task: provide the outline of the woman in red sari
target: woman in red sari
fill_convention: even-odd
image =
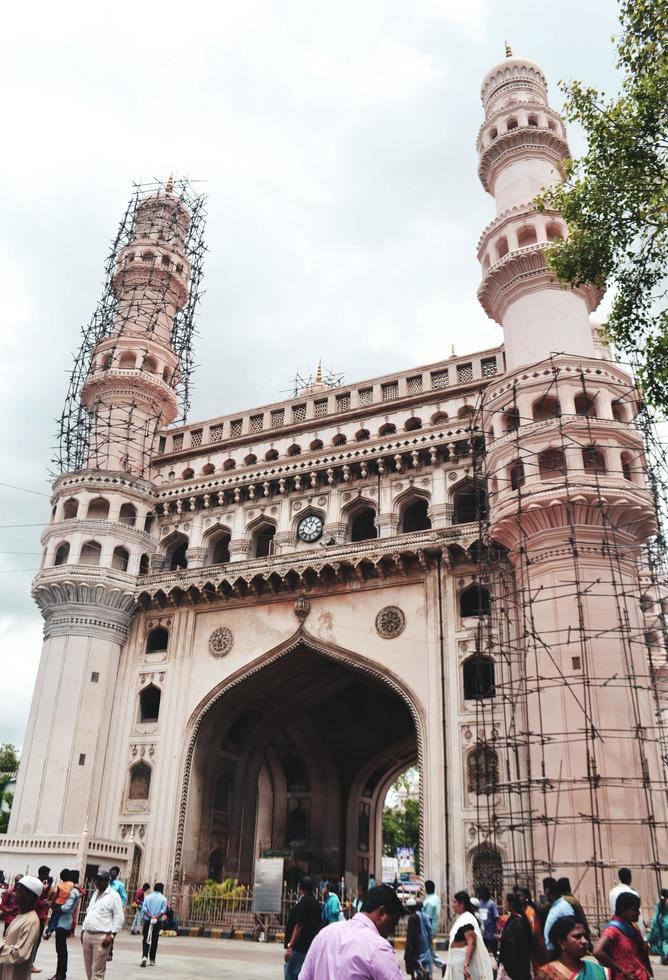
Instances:
[[[610,969],[613,980],[648,980],[652,975],[646,944],[636,924],[640,914],[640,900],[634,892],[623,892],[617,897],[614,916],[602,931],[599,939],[594,947],[594,955],[602,964]]]
[[[538,971],[537,980],[610,980],[610,971],[599,964],[585,959],[589,948],[589,943],[584,926],[573,917],[567,916],[557,920],[552,927],[549,938],[557,952],[556,957]]]

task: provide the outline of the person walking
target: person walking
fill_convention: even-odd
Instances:
[[[547,962],[548,958],[544,940],[543,931],[538,912],[533,902],[530,890],[525,887],[519,888],[519,893],[525,915],[530,926],[532,939],[532,952],[531,954],[534,977],[536,976],[539,967]]]
[[[132,905],[135,910],[135,914],[132,922],[131,931],[131,935],[139,935],[141,931],[142,921],[142,907],[144,899],[150,888],[150,883],[146,882],[141,887],[136,889]]]
[[[85,971],[88,980],[101,980],[105,975],[109,949],[112,945],[116,934],[121,930],[123,923],[123,908],[119,892],[110,886],[109,872],[99,868],[94,878],[95,890],[90,900],[82,927],[81,938]]]
[[[322,908],[322,924],[326,926],[338,921],[342,920],[341,905],[335,886],[332,882],[328,881],[324,888],[323,895],[324,900]]]
[[[299,975],[299,980],[330,980],[334,978],[344,980],[402,980],[402,974],[393,949],[387,938],[394,930],[405,911],[401,902],[391,887],[382,885],[369,890],[360,913],[348,920],[335,923],[319,932],[312,942]]]
[[[655,908],[650,927],[649,936],[649,941],[652,952],[656,955],[660,956],[662,965],[668,965],[668,889],[661,889],[660,896]]]
[[[556,951],[550,940],[550,934],[554,925],[559,918],[568,917],[576,918],[575,911],[572,905],[561,895],[557,881],[552,878],[550,882],[546,887],[546,896],[550,904],[549,911],[545,920],[544,929],[544,936],[546,948],[549,955],[554,955]]]
[[[158,881],[150,893],[145,895],[142,905],[142,954],[141,967],[146,967],[148,958],[151,965],[155,965],[156,955],[160,930],[160,922],[167,913],[167,900],[164,894],[164,884]]]
[[[74,872],[64,870],[61,874],[61,880],[67,884],[71,884],[71,888],[67,888],[67,897],[58,907],[58,912],[55,925],[49,924],[49,930],[55,932],[55,945],[57,957],[56,973],[49,980],[66,980],[68,965],[68,957],[67,940],[76,924],[75,915],[80,897],[80,893],[74,881]]]
[[[0,980],[29,980],[35,953],[41,932],[40,920],[35,910],[35,906],[43,891],[43,882],[35,876],[23,875],[14,888],[14,903],[16,912],[7,928],[4,936],[0,941]]]
[[[637,926],[640,913],[640,900],[638,896],[628,891],[619,894],[616,901],[615,914],[602,931],[593,951],[594,955],[602,965],[610,969],[612,980],[648,980],[652,973],[645,942]]]
[[[285,950],[284,959],[284,980],[297,980],[309,949],[314,939],[321,927],[321,913],[320,904],[315,896],[315,883],[310,877],[305,876],[300,879],[299,886],[299,899],[290,911],[286,925],[284,946]]]
[[[16,903],[16,889],[22,877],[20,873],[15,876],[13,889],[8,887],[4,892],[0,904],[0,918],[4,924],[3,929],[4,934],[11,923],[18,913],[18,909]]]
[[[598,963],[585,959],[589,950],[589,942],[583,925],[571,916],[557,918],[550,934],[556,955],[550,962],[540,967],[536,974],[536,980],[610,980],[610,971]]]
[[[405,953],[404,957],[406,972],[415,980],[431,980],[433,960],[431,924],[429,918],[425,912],[421,901],[410,898],[407,903],[408,913]]]
[[[530,980],[531,970],[532,937],[530,924],[524,913],[524,908],[520,895],[513,893],[508,893],[505,898],[504,907],[507,917],[500,939],[498,960],[506,975],[512,980]]]
[[[588,939],[591,940],[591,932],[587,918],[581,905],[577,898],[574,896],[572,887],[568,877],[562,877],[557,880],[557,888],[561,897],[573,908],[575,919],[583,924]]]
[[[456,917],[450,929],[448,963],[445,975],[446,980],[493,980],[493,972],[492,963],[469,895],[465,890],[454,894],[453,909]]]
[[[482,926],[482,934],[485,945],[492,955],[496,955],[498,944],[496,936],[497,934],[497,925],[499,918],[499,912],[495,903],[491,898],[490,890],[485,886],[479,886],[476,893],[480,903],[477,912],[479,920]]]
[[[429,918],[430,922],[432,937],[433,965],[442,970],[442,976],[445,974],[446,964],[437,954],[434,948],[434,944],[440,927],[441,905],[441,897],[437,894],[435,883],[429,879],[425,881],[425,897],[423,901],[423,910]]]
[[[632,873],[629,868],[623,867],[618,870],[618,884],[612,888],[609,894],[610,911],[611,917],[615,917],[616,902],[619,895],[628,892],[640,899],[639,894],[631,887],[632,877]],[[644,939],[646,932],[646,927],[641,913],[638,923],[638,927]]]

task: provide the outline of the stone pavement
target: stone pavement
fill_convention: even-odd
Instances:
[[[283,949],[281,944],[198,938],[177,937],[160,940],[156,967],[140,968],[141,950],[140,938],[125,932],[116,941],[113,961],[108,966],[106,980],[155,980],[165,978],[176,980],[201,980],[208,977],[224,980],[235,978],[248,978],[252,980],[280,980],[283,976]],[[56,958],[53,940],[40,945],[36,964],[43,972],[34,975],[35,980],[46,980],[55,973]],[[69,956],[68,980],[85,980],[79,935],[68,942]],[[668,980],[668,967],[659,966],[658,959],[652,957],[655,980]],[[397,956],[403,970],[403,952],[399,951]]]

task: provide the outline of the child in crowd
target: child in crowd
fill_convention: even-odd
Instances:
[[[44,933],[43,938],[47,940],[57,927],[63,906],[69,897],[71,891],[74,886],[74,874],[68,869],[63,869],[60,874],[60,883],[58,886],[55,898],[51,905],[51,916],[47,928]]]

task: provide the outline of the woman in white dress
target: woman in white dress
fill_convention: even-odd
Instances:
[[[492,964],[484,943],[479,924],[469,894],[465,891],[460,891],[454,895],[453,908],[456,917],[450,929],[448,963],[445,980],[493,980],[493,971]]]

